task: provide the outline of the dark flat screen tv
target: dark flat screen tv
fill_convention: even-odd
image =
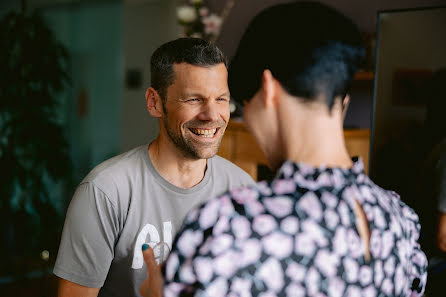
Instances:
[[[433,174],[432,157],[442,143],[443,156],[446,161],[446,7],[434,7],[418,9],[385,11],[378,12],[374,98],[371,131],[371,140],[369,173],[374,182],[385,189],[393,190],[398,193],[403,201],[414,209],[419,214],[421,225],[421,242],[428,254],[436,249],[435,239],[436,219],[439,212],[439,193],[440,183],[444,183],[443,187],[446,195],[446,174],[441,182]]]
[[[432,144],[431,133],[426,125],[426,106],[429,95],[429,81],[434,73],[446,67],[446,7],[435,7],[418,9],[384,11],[378,12],[374,99],[371,132],[371,154],[369,167],[372,179],[385,188],[394,190],[400,194],[402,199],[410,203],[410,196],[419,174],[424,157]],[[446,130],[446,121],[441,129]],[[446,119],[446,110],[443,117]]]

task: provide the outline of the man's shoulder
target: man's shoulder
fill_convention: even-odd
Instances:
[[[222,175],[238,178],[244,181],[243,185],[244,184],[253,184],[255,183],[251,176],[246,172],[242,169],[233,163],[226,159],[220,156],[216,155],[216,156],[212,157],[213,167],[214,165],[214,170],[217,174]]]
[[[212,159],[214,166],[219,170],[231,171],[240,172],[246,174],[248,174],[244,171],[239,167],[230,161],[220,156],[216,155],[212,158]]]
[[[96,184],[108,183],[108,181],[112,182],[114,180],[120,179],[124,176],[127,176],[137,174],[139,168],[145,166],[144,153],[146,150],[147,146],[143,145],[130,150],[126,152],[119,155],[113,157],[104,161],[92,169],[88,175],[84,179],[82,183],[90,182]]]

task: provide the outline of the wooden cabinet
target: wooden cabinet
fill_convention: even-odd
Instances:
[[[231,161],[246,171],[256,180],[258,176],[258,165],[267,165],[266,159],[263,153],[257,144],[254,138],[247,129],[243,122],[231,120],[229,123],[217,154]],[[359,156],[363,159],[366,173],[368,170],[368,166],[370,137],[370,133],[368,129],[355,129],[353,130],[345,130],[344,134],[346,142],[346,146],[348,151],[351,156]]]

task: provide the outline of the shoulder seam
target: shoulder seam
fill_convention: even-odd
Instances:
[[[105,192],[105,191],[100,188],[95,182],[91,181],[85,181],[80,183],[82,184],[78,185],[80,186],[84,184],[90,184],[97,189],[102,192],[102,193],[106,198],[108,201],[112,206],[116,213],[117,209],[117,206],[112,200]]]

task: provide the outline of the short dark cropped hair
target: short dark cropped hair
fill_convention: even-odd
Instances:
[[[355,73],[362,64],[365,56],[365,51],[362,35],[356,25],[349,19],[332,8],[316,2],[294,2],[274,6],[267,9],[258,14],[249,25],[239,44],[237,51],[229,67],[229,85],[233,98],[240,102],[252,98],[260,86],[262,72],[266,69],[270,70],[274,76],[289,94],[302,98],[306,101],[312,101],[320,95],[325,95],[327,105],[331,111],[336,96],[345,96]]]
[[[213,66],[222,63],[227,64],[226,59],[222,51],[215,45],[207,41],[197,38],[180,38],[161,45],[158,49],[156,49],[151,58],[150,68],[151,72],[151,85],[159,94],[164,101],[166,99],[167,89],[170,85],[174,83],[175,77],[173,65],[177,63],[187,63],[193,65],[205,67]]]

